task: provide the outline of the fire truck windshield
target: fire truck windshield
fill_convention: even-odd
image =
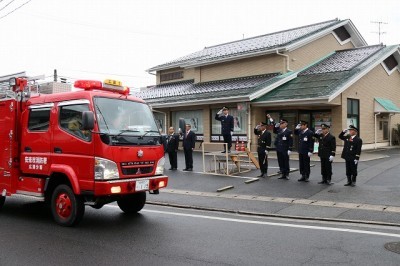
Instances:
[[[101,97],[95,97],[94,101],[96,118],[100,132],[104,135],[108,135],[113,137],[113,145],[132,144],[158,144],[158,141],[153,140],[160,138],[160,133],[150,109],[146,104],[127,100]]]

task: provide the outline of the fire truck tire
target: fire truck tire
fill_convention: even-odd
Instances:
[[[51,204],[51,209],[54,220],[60,225],[65,226],[74,226],[78,224],[82,220],[85,210],[84,202],[81,197],[75,195],[72,190],[68,185],[62,184],[56,187],[52,195]]]
[[[140,211],[144,206],[146,201],[146,192],[141,192],[133,194],[124,197],[117,201],[117,203],[120,209],[124,212],[129,214],[130,213],[136,213]]]
[[[5,198],[7,197],[3,196],[0,196],[0,211],[3,206],[5,202]]]

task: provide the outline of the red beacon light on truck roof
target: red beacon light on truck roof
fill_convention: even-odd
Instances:
[[[116,92],[124,95],[128,95],[130,91],[128,87],[124,86],[123,87],[121,82],[120,81],[107,79],[102,83],[101,81],[89,80],[79,80],[75,81],[74,86],[77,88],[79,88],[87,90],[99,90],[112,92]]]

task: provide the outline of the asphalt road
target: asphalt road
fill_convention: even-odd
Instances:
[[[60,227],[53,222],[47,208],[41,203],[36,203],[9,198],[0,215],[0,265],[163,265],[321,265],[325,264],[346,265],[400,265],[400,255],[386,250],[383,244],[400,240],[400,229],[396,227],[373,226],[339,223],[305,222],[295,220],[266,218],[233,214],[187,210],[146,205],[145,209],[139,214],[131,216],[123,215],[116,205],[109,205],[97,211],[88,207],[83,221],[78,227],[72,228]]]

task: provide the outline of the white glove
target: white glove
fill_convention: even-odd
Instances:
[[[217,114],[220,115],[222,114],[223,110],[221,110],[223,109],[219,110]]]
[[[275,128],[278,128],[280,125],[280,123],[276,123],[275,126]]]
[[[289,155],[287,156],[290,156],[291,152],[289,149],[287,154]]]
[[[343,129],[343,131],[341,132],[345,133],[349,130],[347,129]]]
[[[180,134],[182,134],[182,129],[180,127],[178,130],[179,135]]]
[[[230,132],[232,137],[233,134],[233,131]]]
[[[311,157],[312,155],[312,153],[310,152],[308,152],[308,157]]]
[[[320,135],[322,133],[322,129],[318,129],[316,132],[317,135]]]
[[[271,119],[270,117],[269,119],[272,124],[273,120],[272,117]]]
[[[268,150],[265,150],[265,154],[268,155]]]
[[[300,129],[301,125],[302,124],[297,124],[296,128],[294,129]]]
[[[355,165],[359,164],[358,163],[358,160],[354,160]]]
[[[330,157],[329,155],[329,161],[332,162],[333,162],[334,158],[335,157],[331,155]]]

